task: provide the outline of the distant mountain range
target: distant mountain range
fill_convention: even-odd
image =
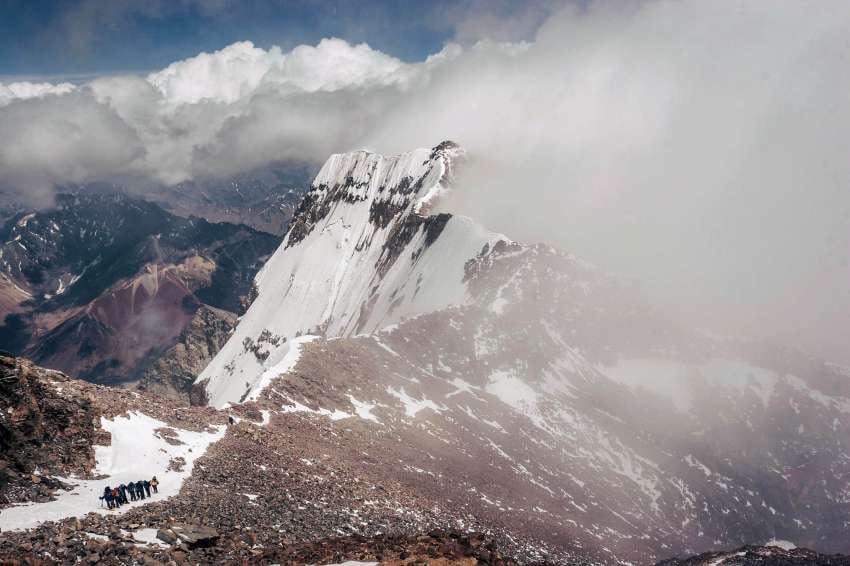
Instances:
[[[182,217],[197,216],[212,222],[226,222],[245,225],[260,231],[282,236],[288,229],[289,221],[308,187],[315,171],[308,166],[270,166],[242,174],[226,180],[188,181],[172,187],[154,187],[144,193],[145,199],[158,203],[171,213]]]
[[[199,319],[210,322],[209,313],[219,313],[221,320],[232,320],[243,309],[255,273],[278,244],[279,236],[240,224],[212,222],[198,216],[179,216],[165,210],[162,203],[143,200],[109,186],[95,185],[56,195],[56,206],[47,210],[14,212],[0,232],[0,341],[4,349],[28,356],[45,365],[100,383],[129,383],[138,381],[159,356],[178,342],[202,305],[206,314]],[[250,207],[241,209],[230,201],[213,199],[205,205],[208,213],[218,201],[220,216],[253,217]],[[250,202],[296,199],[293,193],[276,194],[274,186],[260,191],[255,183]],[[283,205],[266,215],[260,224],[286,225],[291,210]],[[187,204],[193,197],[188,194],[180,196],[183,212],[189,212]],[[188,399],[187,391],[178,393]]]

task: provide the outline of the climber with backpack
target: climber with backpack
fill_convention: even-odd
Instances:
[[[109,509],[113,509],[113,505],[112,490],[108,485],[104,490],[103,495],[99,498],[104,501]]]

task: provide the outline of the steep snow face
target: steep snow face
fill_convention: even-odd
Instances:
[[[467,218],[426,214],[433,202],[452,182],[452,162],[463,154],[456,144],[445,142],[432,149],[419,149],[399,156],[387,157],[363,151],[331,156],[317,176],[281,246],[255,278],[257,296],[225,347],[197,379],[204,384],[214,406],[242,401],[274,364],[269,361],[282,358],[275,353],[297,334],[310,333],[334,337],[367,333],[416,315],[468,302],[469,296],[464,279],[465,262],[503,237],[485,230]]]
[[[221,408],[237,402],[255,400],[259,394],[268,384],[274,378],[292,369],[299,359],[302,345],[314,339],[314,336],[307,335],[298,337],[287,341],[283,341],[280,347],[268,344],[275,351],[262,361],[263,370],[255,375],[249,375],[241,368],[236,368],[234,363],[224,369],[230,379],[212,379],[206,385],[206,391],[209,405]]]

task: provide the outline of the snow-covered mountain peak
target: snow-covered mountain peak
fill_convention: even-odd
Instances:
[[[385,156],[364,151],[333,155],[325,163],[297,211],[285,240],[255,279],[256,298],[238,326],[233,337],[199,377],[215,406],[238,401],[248,394],[266,372],[285,357],[293,338],[304,333],[343,337],[373,331],[413,316],[471,301],[464,270],[467,262],[505,237],[486,230],[468,218],[428,212],[437,197],[451,186],[453,162],[463,156],[463,150],[454,142],[444,142],[431,149],[419,149],[396,156]]]
[[[343,189],[346,194],[354,198],[365,198],[371,194],[381,195],[384,200],[398,194],[406,195],[413,193],[419,194],[422,189],[427,189],[440,182],[443,175],[451,165],[451,161],[465,153],[459,145],[450,141],[445,141],[431,149],[421,148],[395,156],[386,156],[365,150],[331,155],[319,172],[312,185],[313,191],[325,195],[338,189]]]

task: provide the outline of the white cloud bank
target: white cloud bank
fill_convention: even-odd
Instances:
[[[147,76],[111,76],[96,79],[82,86],[22,83],[0,84],[0,166],[3,188],[34,198],[49,197],[53,183],[88,181],[119,175],[173,184],[195,177],[229,175],[276,160],[320,162],[331,152],[351,146],[379,116],[389,97],[375,92],[385,89],[398,96],[422,66],[409,65],[363,45],[351,45],[339,39],[325,39],[316,46],[300,46],[285,54],[277,46],[265,51],[246,41],[178,62]]]
[[[51,83],[35,83],[23,81],[25,82],[13,82],[5,85],[0,82],[0,106],[4,106],[16,100],[24,100],[34,98],[40,98],[52,94],[58,95],[67,94],[75,90],[74,84],[66,83],[53,84]]]
[[[406,63],[362,45],[331,39],[285,52],[241,43],[176,63],[148,76],[102,77],[84,85],[0,85],[0,187],[36,198],[48,198],[52,183],[122,177],[172,184],[190,178],[225,176],[277,160],[321,163],[329,153],[361,147],[392,153],[453,138],[467,147],[472,158],[451,207],[524,240],[544,240],[564,245],[593,260],[646,281],[651,291],[703,319],[735,319],[743,329],[795,339],[840,355],[850,327],[850,133],[850,4],[841,1],[659,1],[635,3],[593,2],[583,8],[567,6],[547,17],[530,43],[480,42],[466,49],[451,44],[422,63]],[[487,21],[464,25],[480,36]]]

